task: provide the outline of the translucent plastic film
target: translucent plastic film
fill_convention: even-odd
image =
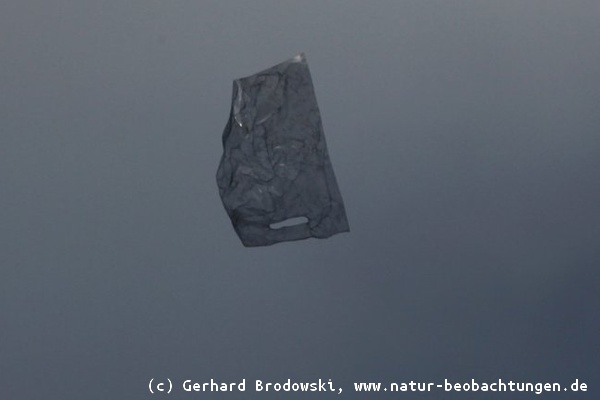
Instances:
[[[303,53],[289,60],[253,75],[234,81],[230,117],[223,134],[224,151],[217,173],[217,181],[221,198],[235,230],[245,246],[260,246],[312,237],[327,238],[337,233],[350,231],[342,199],[328,154],[319,111],[307,62]]]

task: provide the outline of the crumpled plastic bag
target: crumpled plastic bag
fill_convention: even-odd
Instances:
[[[308,65],[304,54],[300,54],[291,59],[255,74],[234,81],[230,117],[223,133],[224,152],[217,173],[217,182],[221,199],[236,232],[245,246],[262,246],[312,237],[327,238],[337,233],[350,231],[343,202],[328,154],[319,111]],[[306,222],[294,225],[277,228],[273,226],[284,221],[304,217]]]

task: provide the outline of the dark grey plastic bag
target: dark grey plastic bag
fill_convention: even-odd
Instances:
[[[307,62],[303,53],[289,60],[251,76],[235,80],[233,87],[232,105],[229,120],[223,134],[224,152],[217,173],[217,181],[221,198],[235,230],[245,246],[260,246],[312,237],[326,238],[337,233],[350,231],[342,198],[335,178],[328,154],[318,107]],[[271,225],[303,216],[308,222],[276,229]]]

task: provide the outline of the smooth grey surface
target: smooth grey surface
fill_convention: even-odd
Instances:
[[[328,153],[318,105],[307,60],[303,52],[289,59],[247,77],[236,79],[233,84],[231,112],[223,133],[223,155],[219,164],[216,176],[220,196],[236,232],[246,247],[265,246],[283,242],[312,238],[328,238],[335,234],[349,231],[347,216]],[[298,223],[291,223],[295,219],[304,219]]]
[[[146,399],[149,378],[241,380],[332,379],[345,390],[338,398],[367,398],[351,392],[353,381],[508,379],[568,383],[577,378],[589,384],[588,399],[598,395],[600,369],[598,342],[599,321],[600,153],[600,97],[599,6],[597,1],[309,1],[121,1],[6,1],[0,4],[0,382],[2,397],[14,399]],[[257,249],[241,248],[214,186],[214,173],[221,154],[221,132],[227,118],[232,80],[301,51],[309,54],[313,76],[331,157],[352,226],[352,234]],[[306,398],[297,394],[257,396],[248,393],[221,398]],[[436,393],[435,398],[468,398],[465,394]],[[200,398],[202,394],[178,393],[170,398]],[[490,398],[531,398],[507,395]]]

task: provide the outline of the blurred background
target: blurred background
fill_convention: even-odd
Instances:
[[[148,380],[172,379],[177,399],[213,395],[181,391],[182,380],[238,382],[247,378],[248,392],[214,395],[222,399],[307,398],[299,393],[253,393],[252,379],[275,382],[331,379],[344,390],[340,398],[367,398],[353,391],[352,382],[469,381],[587,382],[591,399],[599,392],[600,274],[600,110],[600,4],[595,1],[360,1],[356,0],[292,1],[133,0],[129,1],[9,0],[0,4],[0,391],[10,399],[148,399]],[[321,112],[330,155],[347,210],[351,231],[325,240],[312,239],[252,249],[242,247],[220,202],[214,175],[222,152],[221,136],[230,112],[232,81],[287,59],[302,51],[307,55]],[[403,394],[403,398],[468,398],[469,393]],[[526,398],[527,394],[501,393],[490,398]],[[380,393],[372,398],[397,398],[400,394]],[[570,398],[564,393],[543,398]],[[316,399],[335,395],[311,394]]]

